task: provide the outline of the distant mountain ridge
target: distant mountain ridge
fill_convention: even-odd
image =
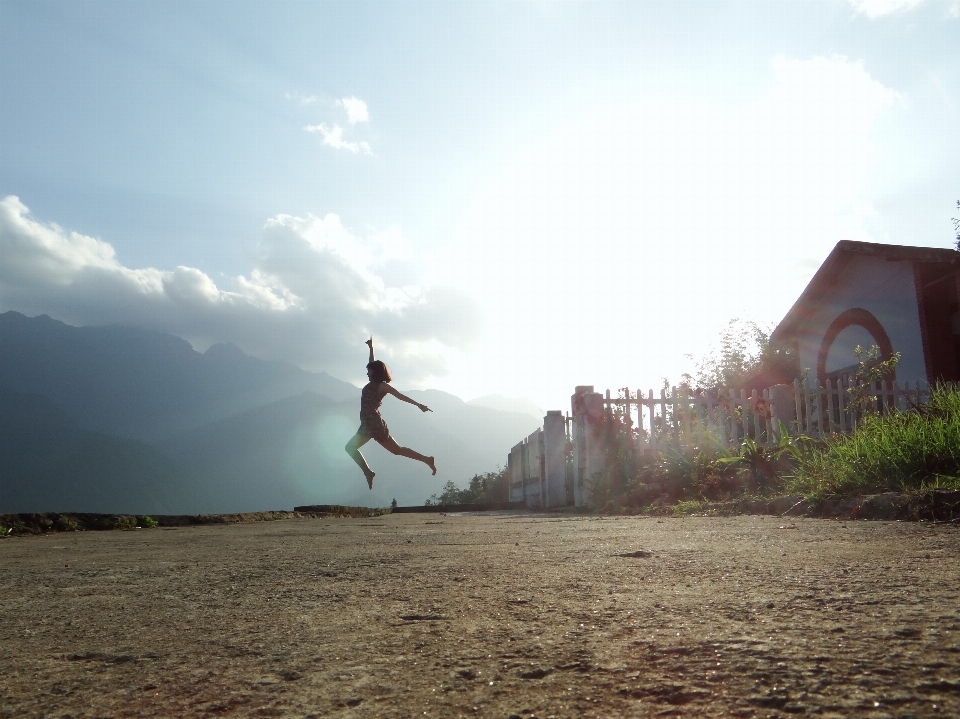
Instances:
[[[252,511],[253,507],[276,509],[303,504],[334,504],[387,506],[393,498],[402,504],[419,504],[453,478],[464,487],[472,475],[492,470],[505,461],[509,446],[531,430],[522,416],[507,415],[466,405],[461,399],[431,390],[405,392],[436,410],[425,414],[411,406],[388,398],[382,410],[397,442],[434,455],[440,472],[433,477],[424,464],[392,455],[372,441],[361,449],[377,474],[372,492],[368,490],[359,469],[346,454],[342,446],[358,427],[357,407],[353,401],[337,403],[311,392],[255,408],[162,443],[161,447],[184,469],[182,477],[197,513]]]
[[[505,463],[510,447],[540,424],[531,416],[466,403],[457,397],[437,390],[403,390],[435,411],[426,413],[388,396],[381,410],[398,442],[437,457],[438,475],[433,477],[423,464],[391,455],[373,441],[362,448],[377,475],[373,492],[368,491],[361,472],[342,449],[357,428],[360,389],[322,373],[308,373],[292,365],[257,360],[234,345],[215,345],[201,355],[188,342],[168,334],[127,327],[73,327],[44,316],[29,318],[15,312],[0,313],[0,446],[0,511],[74,511],[144,513],[203,513],[289,509],[296,505],[332,503],[387,506],[394,497],[402,504],[418,504],[452,480],[464,486],[473,474],[490,471]]]
[[[475,406],[485,407],[505,412],[513,412],[528,415],[538,420],[542,420],[545,414],[544,410],[539,407],[535,402],[527,398],[512,398],[497,394],[490,394],[470,400],[466,403]]]
[[[78,427],[153,443],[250,408],[304,392],[314,392],[338,401],[359,398],[359,388],[323,373],[308,372],[290,364],[263,361],[246,355],[235,345],[214,345],[201,355],[184,339],[160,332],[117,325],[98,327],[74,327],[42,315],[32,319],[13,311],[0,314],[0,385],[22,392],[41,394],[54,401]]]
[[[159,449],[142,442],[79,429],[55,403],[40,395],[23,393],[0,387],[0,511],[60,511],[160,514],[174,512],[185,487],[179,484],[179,474],[174,461]]]

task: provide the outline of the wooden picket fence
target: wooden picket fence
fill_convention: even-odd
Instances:
[[[791,385],[781,385],[761,391],[729,390],[690,391],[686,386],[661,389],[658,397],[649,389],[646,396],[623,387],[615,398],[608,389],[602,401],[606,411],[619,417],[629,426],[640,447],[653,451],[669,446],[688,447],[718,443],[726,447],[737,447],[748,437],[761,445],[776,445],[780,439],[780,422],[792,434],[801,434],[822,439],[832,434],[852,432],[859,417],[850,411],[851,394],[848,385],[840,381],[828,382],[826,387],[809,385],[797,380]],[[876,410],[883,412],[893,408],[904,410],[923,404],[930,395],[927,382],[877,384],[871,391]]]

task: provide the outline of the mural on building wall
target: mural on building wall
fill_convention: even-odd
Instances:
[[[936,380],[960,381],[960,324],[957,283],[960,276],[960,252],[948,249],[898,246],[844,241],[837,244],[794,305],[773,333],[773,342],[795,346],[801,363],[820,384],[843,377],[856,364],[855,347],[878,346],[883,359],[895,352],[902,354],[896,377],[897,381]]]

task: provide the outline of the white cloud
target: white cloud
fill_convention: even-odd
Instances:
[[[309,125],[304,128],[307,132],[320,134],[323,139],[323,144],[327,145],[336,149],[343,149],[356,154],[360,154],[373,155],[370,145],[366,141],[355,142],[347,141],[343,135],[343,129],[338,125],[334,125],[329,127],[322,123],[315,125]]]
[[[909,11],[921,4],[925,0],[850,0],[850,3],[853,7],[855,11],[870,18],[876,18],[886,15]]]
[[[449,348],[465,349],[476,337],[482,320],[477,305],[459,290],[441,287],[392,287],[376,269],[405,245],[395,231],[360,239],[347,230],[336,215],[297,217],[282,214],[266,222],[255,268],[245,276],[235,277],[230,290],[222,289],[200,269],[181,266],[171,270],[126,268],[119,262],[110,243],[38,221],[18,198],[10,195],[0,201],[0,311],[16,310],[29,314],[45,313],[72,324],[131,324],[163,329],[185,337],[200,348],[228,340],[259,357],[289,361],[314,369],[324,369],[338,376],[360,379],[364,362],[362,340],[371,333],[379,338],[383,358],[395,363],[410,384],[443,370]]]
[[[343,107],[346,111],[350,124],[355,124],[359,122],[365,122],[369,121],[369,115],[367,106],[365,102],[355,97],[351,96],[337,100],[336,105]]]
[[[305,96],[297,92],[294,93],[286,93],[286,99],[297,102],[302,105],[312,105],[317,103],[320,98],[314,95]]]

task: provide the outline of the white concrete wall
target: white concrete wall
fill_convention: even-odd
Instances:
[[[817,360],[823,338],[830,324],[844,311],[857,307],[870,311],[885,329],[895,352],[901,353],[896,380],[912,382],[926,377],[918,305],[915,290],[912,263],[889,261],[882,258],[855,255],[840,274],[833,286],[823,297],[811,315],[802,322],[798,329],[800,368],[810,368],[810,379],[815,381]],[[858,343],[866,349],[875,343],[867,332],[858,327],[851,327],[840,334],[831,346],[827,364],[827,372],[856,363],[854,348]]]
[[[604,470],[604,460],[596,430],[588,420],[588,415],[597,418],[602,416],[604,409],[602,395],[593,391],[593,386],[578,386],[576,392],[571,398],[572,413],[574,420],[573,425],[574,495],[575,507],[582,507],[585,503],[586,483],[595,473]]]
[[[560,507],[566,505],[566,443],[565,420],[560,411],[549,411],[544,419],[543,430],[543,443],[546,475],[543,480],[545,507]]]
[[[511,449],[508,459],[508,474],[510,490],[509,502],[520,502],[524,501],[523,470],[523,443],[522,441]]]
[[[524,475],[524,496],[528,507],[533,509],[543,507],[543,496],[541,464],[542,442],[542,430],[538,429],[528,436],[524,444],[524,460],[525,464]]]

